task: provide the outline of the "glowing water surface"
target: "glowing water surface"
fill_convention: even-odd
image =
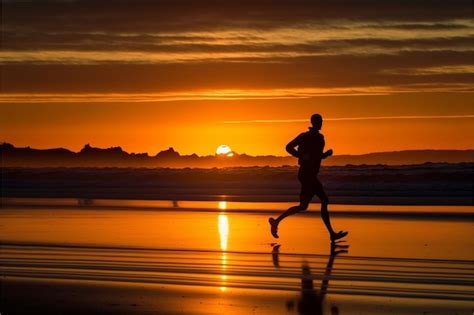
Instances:
[[[0,212],[1,268],[3,279],[3,302],[8,306],[30,300],[34,309],[49,310],[50,304],[69,313],[69,306],[80,304],[78,310],[90,312],[98,309],[102,312],[113,311],[118,304],[122,313],[182,312],[186,313],[275,314],[297,313],[302,294],[303,267],[308,265],[316,296],[325,278],[329,283],[322,309],[329,315],[335,306],[341,314],[363,313],[368,314],[414,314],[422,312],[470,314],[474,306],[474,235],[471,207],[435,209],[433,216],[391,217],[388,212],[430,212],[428,206],[420,209],[397,207],[372,206],[373,217],[362,211],[371,207],[350,208],[348,216],[343,206],[335,207],[333,221],[335,228],[351,231],[346,241],[348,253],[337,254],[330,269],[331,253],[327,233],[316,210],[288,218],[280,227],[280,239],[276,240],[271,237],[267,220],[269,216],[285,209],[287,204],[269,204],[266,211],[250,211],[263,205],[247,203],[244,207],[224,201],[206,204],[199,211],[199,203],[189,204],[185,208],[170,202],[157,209],[132,206],[134,201],[116,209],[104,201],[82,202],[75,205],[62,202],[50,206],[32,207],[21,203],[3,207]],[[450,219],[435,214],[449,211],[464,214]],[[60,302],[50,299],[61,295]]]

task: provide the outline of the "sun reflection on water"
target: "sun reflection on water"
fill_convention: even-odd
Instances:
[[[226,210],[227,208],[227,202],[225,201],[219,201],[218,206],[219,209],[222,210]]]
[[[222,252],[221,257],[221,264],[222,274],[221,276],[222,284],[220,288],[221,291],[225,291],[227,289],[225,285],[227,280],[227,276],[225,273],[227,265],[227,254],[226,252],[228,244],[229,224],[227,215],[221,214],[218,217],[218,228],[220,239],[220,248]]]
[[[229,226],[228,228],[228,220],[227,215],[220,214],[218,217],[218,227],[220,238],[220,247],[222,251],[226,251],[227,249],[228,235]]]

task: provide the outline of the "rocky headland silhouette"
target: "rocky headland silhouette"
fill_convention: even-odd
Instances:
[[[217,155],[198,156],[198,154],[182,155],[171,147],[154,155],[146,153],[128,153],[120,147],[99,148],[86,144],[78,153],[64,148],[38,149],[27,147],[16,147],[9,143],[2,143],[0,147],[1,163],[2,167],[137,167],[156,168],[161,167],[184,168],[211,168],[215,167],[266,166],[276,167],[296,165],[296,160],[289,156],[260,155],[256,156],[234,152],[233,156]],[[428,163],[453,163],[474,162],[474,150],[407,150],[391,152],[380,152],[358,155],[336,155],[324,162],[324,166],[363,165],[408,165]]]

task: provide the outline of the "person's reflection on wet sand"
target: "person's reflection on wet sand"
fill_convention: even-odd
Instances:
[[[334,261],[336,256],[341,253],[347,253],[349,245],[339,245],[336,243],[331,243],[331,251],[319,292],[315,290],[312,276],[310,268],[306,262],[302,264],[301,292],[301,296],[297,303],[297,312],[302,315],[311,314],[316,315],[323,314],[323,302],[328,289],[330,276],[332,272]],[[279,249],[279,245],[277,249],[272,251],[272,256],[275,267],[279,268],[279,261],[278,257]],[[340,310],[335,306],[331,306],[331,315],[338,315]],[[289,300],[287,303],[287,309],[292,310],[295,305],[295,301]],[[276,260],[277,264],[275,264]]]
[[[279,249],[281,245],[277,244],[275,245],[273,245],[272,254],[272,260],[274,267],[278,269],[280,267],[279,262]]]

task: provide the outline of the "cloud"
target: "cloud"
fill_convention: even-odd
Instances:
[[[435,24],[418,23],[425,27],[420,30],[410,28],[418,24],[398,22],[398,25],[392,22],[366,23],[350,21],[313,22],[302,25],[296,22],[291,26],[274,28],[264,32],[247,27],[221,30],[219,27],[212,31],[196,29],[170,33],[162,30],[148,32],[137,29],[132,32],[105,32],[101,30],[82,32],[52,31],[20,29],[6,27],[3,31],[3,47],[2,62],[20,59],[15,53],[23,54],[22,60],[34,62],[41,58],[33,58],[31,54],[45,55],[64,52],[64,58],[68,58],[67,53],[76,51],[80,53],[89,52],[99,54],[103,51],[110,52],[150,54],[169,53],[183,54],[190,53],[220,53],[224,52],[243,53],[273,53],[277,56],[282,53],[335,54],[363,53],[367,54],[392,53],[407,50],[425,49],[429,51],[445,49],[456,50],[474,50],[473,37],[474,23],[467,19],[453,21],[442,28],[437,28]],[[447,28],[448,25],[461,26],[463,28]],[[150,58],[148,62],[152,63],[154,58]],[[145,57],[142,62],[147,62]]]
[[[141,93],[164,92],[191,92],[199,90],[269,90],[305,88],[318,89],[327,89],[383,87],[392,91],[420,88],[420,91],[459,85],[472,90],[474,86],[473,74],[466,71],[459,73],[458,68],[471,64],[474,59],[474,52],[444,51],[436,51],[429,54],[422,50],[385,55],[337,55],[278,57],[276,63],[262,61],[260,57],[249,58],[245,60],[218,60],[202,62],[191,62],[155,64],[120,63],[102,64],[66,64],[54,63],[37,65],[24,63],[2,65],[3,82],[2,87],[3,93]],[[432,72],[414,76],[422,68],[440,68],[446,70],[442,73]]]
[[[112,102],[116,103],[121,102],[163,102],[193,100],[247,100],[270,99],[301,99],[320,96],[363,95],[381,95],[390,94],[390,90],[384,88],[372,87],[370,88],[330,89],[314,88],[316,89],[284,89],[262,90],[232,90],[228,89],[214,90],[202,90],[182,92],[177,91],[173,92],[149,93],[53,93],[4,93],[0,95],[0,103],[65,103]]]
[[[361,93],[371,94],[377,88],[379,93],[395,93],[433,91],[473,91],[474,79],[471,66],[474,59],[474,26],[470,1],[408,1],[403,4],[387,1],[357,1],[350,5],[343,1],[327,3],[315,1],[225,1],[218,5],[213,1],[87,1],[8,1],[3,5],[1,66],[3,77],[2,92],[11,95],[31,95],[31,101],[39,100],[41,95],[65,95],[62,99],[77,99],[76,94],[83,93],[89,95],[131,94],[129,99],[142,99],[141,95],[160,95],[167,93],[182,97],[204,97],[200,91],[245,91],[246,97],[310,97],[328,93],[334,95]],[[236,97],[231,93],[225,97]]]
[[[354,117],[332,118],[324,118],[324,121],[358,121],[381,120],[394,120],[433,119],[469,119],[474,118],[474,114],[472,115],[443,115],[423,116],[419,115],[415,116],[385,116],[363,117]],[[308,123],[310,119],[306,118],[307,119],[302,119],[268,120],[263,119],[261,120],[246,120],[224,121],[221,123],[228,124],[264,124],[271,123],[269,124],[280,123]]]
[[[204,90],[164,92],[152,93],[2,93],[0,96],[0,104],[43,103],[131,103],[183,101],[222,100],[273,100],[296,99],[307,99],[316,97],[339,96],[384,95],[388,95],[398,93],[413,93],[422,90],[425,92],[466,93],[474,93],[474,87],[470,85],[456,84],[447,84],[434,86],[429,85],[413,86],[386,87],[382,86],[376,87],[325,88],[299,88],[277,89],[262,89],[258,90],[246,89],[241,90],[235,89]],[[247,121],[246,122],[261,123],[267,121]],[[280,122],[298,122],[298,120],[279,121]],[[345,120],[343,119],[332,119],[335,120]],[[236,123],[244,121],[236,121]]]

